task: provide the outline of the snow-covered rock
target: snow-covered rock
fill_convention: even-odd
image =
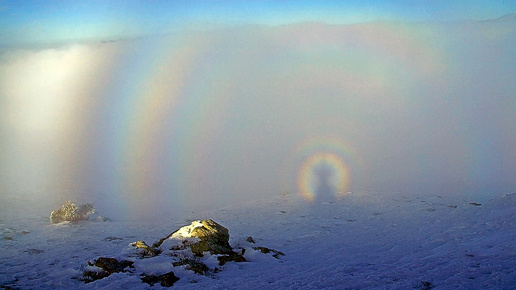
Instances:
[[[203,252],[210,252],[210,254],[232,254],[233,252],[232,248],[229,243],[229,238],[230,238],[228,229],[210,219],[202,220],[193,221],[190,225],[182,227],[159,241],[153,245],[155,248],[159,248],[163,251],[176,250],[187,245],[196,256],[203,256]]]
[[[249,237],[243,242],[238,244],[237,248],[233,249],[229,242],[230,238],[228,229],[211,219],[193,221],[190,225],[183,226],[150,246],[145,242],[141,240],[132,243],[122,252],[122,256],[128,259],[119,261],[115,258],[106,258],[102,257],[88,263],[80,280],[90,282],[106,278],[114,273],[127,272],[126,267],[131,267],[131,275],[137,275],[141,277],[141,281],[152,286],[158,283],[165,287],[171,286],[180,279],[171,269],[178,269],[178,272],[191,272],[204,276],[211,276],[222,271],[223,266],[230,262],[247,262],[244,254],[249,256],[264,254],[270,254],[276,259],[284,253],[268,248],[254,245],[254,240]]]

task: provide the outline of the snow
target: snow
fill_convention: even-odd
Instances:
[[[202,226],[201,220],[196,220],[198,221],[194,221],[189,225],[182,227],[170,237],[170,239],[174,239],[191,238],[191,234],[193,230],[194,229]]]
[[[47,216],[38,215],[42,208],[26,212],[26,217],[2,212],[0,219],[0,286],[27,289],[32,288],[47,289],[56,288],[111,289],[115,288],[144,289],[152,287],[142,282],[139,272],[158,275],[172,271],[181,279],[173,285],[183,289],[300,289],[370,289],[404,289],[419,288],[448,289],[452,288],[475,289],[495,288],[500,289],[516,289],[516,194],[509,194],[486,201],[467,200],[459,196],[424,196],[379,192],[362,192],[348,194],[337,200],[309,204],[294,194],[283,194],[271,199],[252,201],[200,212],[192,212],[187,216],[170,216],[159,220],[109,220],[97,219],[75,223],[51,224]],[[151,244],[194,220],[210,218],[229,229],[232,247],[245,246],[247,237],[251,235],[257,244],[286,253],[277,259],[257,251],[246,251],[246,263],[227,262],[220,271],[206,276],[199,275],[180,267],[173,267],[170,257],[163,255],[149,259],[132,258],[135,269],[127,272],[117,273],[88,284],[78,280],[91,260],[101,257],[128,258],[125,251],[130,243],[141,240]],[[216,267],[216,256],[207,257],[208,267]],[[188,235],[188,229],[184,228],[185,232],[176,235]],[[475,202],[482,204],[478,206],[470,204]],[[158,283],[151,288],[162,287]],[[98,214],[109,217],[108,213]]]

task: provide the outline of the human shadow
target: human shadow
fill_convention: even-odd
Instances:
[[[327,165],[322,164],[324,165],[320,165],[313,169],[314,174],[316,178],[315,199],[318,202],[327,202],[334,201],[335,197],[334,195],[336,191],[335,185],[331,181],[334,173],[332,169]]]

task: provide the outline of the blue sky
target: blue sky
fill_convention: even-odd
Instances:
[[[250,23],[272,25],[311,21],[316,21],[337,24],[344,24],[382,20],[423,21],[450,21],[464,19],[489,19],[516,12],[516,1],[490,1],[486,0],[458,1],[429,0],[417,1],[398,0],[386,1],[373,0],[363,1],[208,1],[141,1],[131,0],[123,1],[101,0],[79,1],[52,1],[42,0],[20,1],[0,1],[0,44],[7,45],[72,41],[87,39],[108,39],[167,32],[190,26],[201,27],[212,27]]]

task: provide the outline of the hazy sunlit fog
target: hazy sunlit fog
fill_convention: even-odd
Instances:
[[[438,24],[379,22],[370,24],[330,25],[317,23],[276,26],[239,26],[208,31],[187,30],[158,37],[145,37],[129,40],[62,45],[50,48],[0,50],[0,197],[20,195],[58,205],[68,199],[95,203],[99,208],[113,206],[139,214],[162,212],[168,207],[206,206],[267,197],[289,192],[312,202],[318,195],[366,190],[485,197],[516,191],[516,20],[513,16],[491,21]]]

